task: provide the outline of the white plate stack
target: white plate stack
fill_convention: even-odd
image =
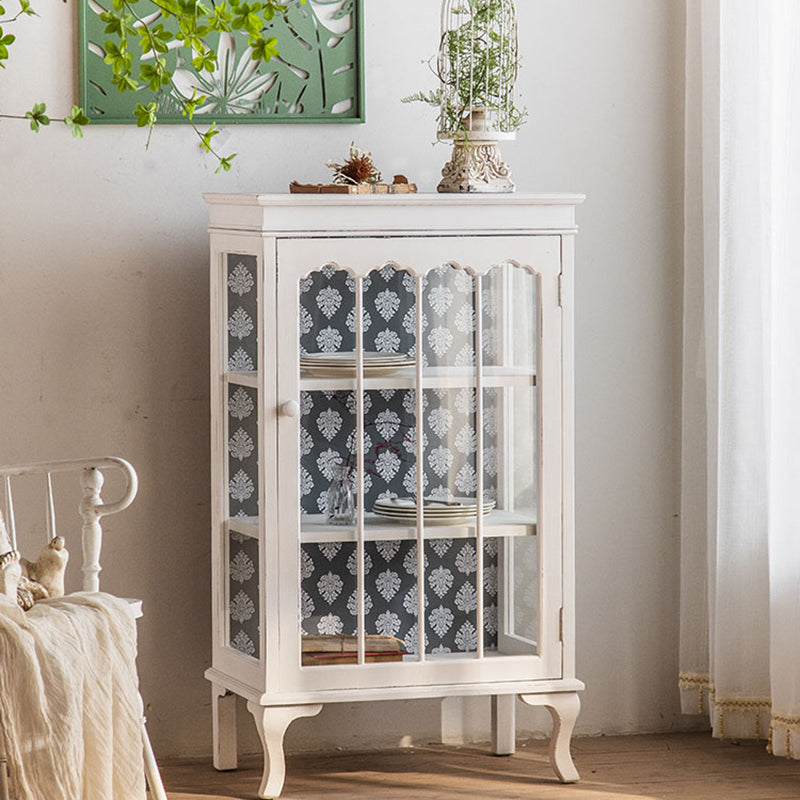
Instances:
[[[357,366],[356,352],[336,352],[332,353],[300,354],[300,369],[317,377],[335,378],[340,377],[351,377],[355,375]],[[405,354],[386,353],[367,351],[363,352],[363,372],[365,377],[384,377],[394,374],[397,370],[415,365],[415,359]]]
[[[446,500],[425,499],[423,505],[423,518],[426,525],[457,525],[475,521],[478,513],[477,499],[463,497]],[[417,522],[417,503],[413,497],[380,499],[375,502],[373,509],[374,513],[381,516],[408,524]],[[485,500],[483,504],[484,517],[493,510],[496,504],[491,500]]]

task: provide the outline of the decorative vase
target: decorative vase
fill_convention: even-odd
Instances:
[[[340,525],[353,525],[356,520],[356,506],[355,499],[349,476],[350,469],[344,465],[335,465],[333,469],[333,478],[327,494],[326,519],[329,524]]]

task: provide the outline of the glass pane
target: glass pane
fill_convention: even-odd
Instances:
[[[258,658],[260,645],[259,616],[258,610],[260,593],[258,563],[258,540],[233,530],[229,532],[228,547],[229,558],[228,567],[229,625],[229,642],[231,647],[248,656]]]
[[[259,482],[258,451],[258,391],[254,388],[238,385],[231,383],[228,387],[227,417],[228,479],[229,515],[233,517],[257,517],[259,512],[258,486]]]
[[[257,370],[258,350],[257,325],[257,291],[256,284],[257,257],[252,255],[227,254],[227,370],[231,372],[252,372]]]
[[[493,269],[490,276],[491,296],[484,309],[491,309],[491,318],[487,320],[491,328],[492,353],[487,354],[501,375],[497,388],[485,393],[484,427],[486,442],[483,465],[486,482],[496,494],[499,513],[504,513],[511,522],[512,535],[502,537],[498,543],[500,574],[498,600],[498,649],[502,652],[521,654],[537,653],[539,618],[539,540],[536,527],[540,477],[538,463],[540,436],[537,384],[539,361],[539,301],[537,276],[523,268],[507,264]]]

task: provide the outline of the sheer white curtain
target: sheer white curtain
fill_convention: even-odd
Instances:
[[[768,738],[774,754],[800,758],[800,0],[687,0],[687,91],[685,290],[683,393],[681,666],[682,700],[685,713],[709,713],[716,737]]]

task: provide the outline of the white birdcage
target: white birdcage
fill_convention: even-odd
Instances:
[[[437,66],[441,83],[439,97],[440,110],[438,135],[440,139],[452,139],[455,144],[452,160],[445,166],[439,192],[507,192],[515,190],[508,168],[501,159],[497,145],[498,140],[512,138],[524,115],[515,105],[514,88],[519,64],[516,15],[513,0],[442,0],[441,37]]]
[[[441,82],[441,106],[439,132],[441,138],[456,138],[464,132],[477,129],[510,134],[515,128],[514,85],[517,77],[518,55],[516,15],[512,0],[444,0],[442,8],[441,39],[438,60],[438,71]]]

